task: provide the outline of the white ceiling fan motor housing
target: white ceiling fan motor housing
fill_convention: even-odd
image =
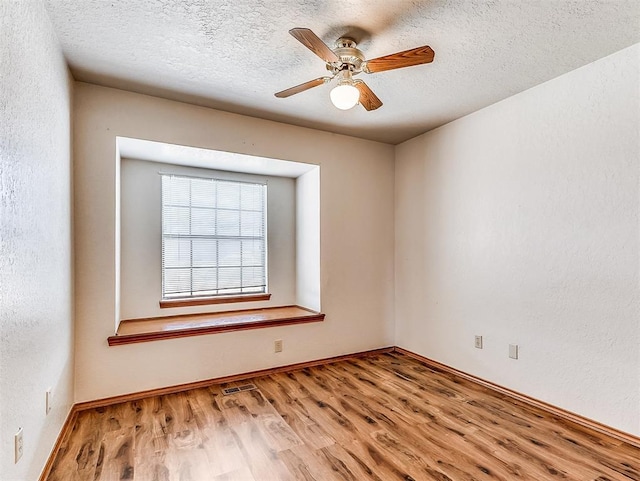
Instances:
[[[360,50],[356,48],[356,42],[352,39],[344,37],[337,40],[336,47],[333,51],[340,59],[340,63],[327,63],[327,69],[336,74],[341,71],[347,69],[353,74],[361,73],[363,64],[365,61],[365,56]]]

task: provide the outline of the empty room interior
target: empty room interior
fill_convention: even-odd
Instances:
[[[527,480],[640,481],[640,3],[634,0],[307,0],[0,0],[0,481],[18,481]]]

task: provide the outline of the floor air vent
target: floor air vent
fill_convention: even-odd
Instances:
[[[257,387],[253,384],[246,384],[236,387],[232,387],[223,389],[223,394],[225,395],[229,395],[241,392],[253,390],[257,389]]]

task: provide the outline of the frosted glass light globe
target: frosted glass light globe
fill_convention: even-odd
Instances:
[[[343,84],[337,86],[331,90],[330,95],[331,100],[334,106],[342,110],[347,110],[353,108],[358,103],[360,92],[355,86],[347,84]]]

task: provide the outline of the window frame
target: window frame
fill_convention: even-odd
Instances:
[[[252,181],[193,175],[171,172],[159,172],[161,179],[160,211],[161,215],[161,283],[160,308],[181,307],[224,303],[258,301],[269,300],[271,296],[268,292],[268,181]],[[239,185],[244,184],[262,187],[261,191],[262,203],[261,236],[243,236],[241,229],[243,211],[260,212],[252,209],[242,209],[242,202],[240,197],[237,204],[238,218],[238,235],[228,236],[221,236],[217,233],[197,236],[191,233],[192,223],[192,208],[203,208],[192,203],[192,182],[200,180],[215,183],[216,198],[214,207],[207,207],[215,212],[215,219],[216,231],[218,227],[218,212],[227,209],[218,207],[218,185],[222,183]],[[218,283],[220,264],[217,246],[215,266],[207,266],[216,270],[216,287],[205,291],[193,291],[193,284],[194,265],[193,260],[193,242],[195,238],[207,239],[216,241],[216,247],[219,240],[236,241],[240,244],[239,266],[222,266],[222,268],[240,268],[240,282],[242,282],[243,265],[242,246],[244,240],[259,240],[262,244],[262,264],[256,267],[262,268],[264,285],[231,287],[226,290],[240,290],[241,292],[220,292],[226,288],[220,288]],[[189,292],[167,293],[165,287],[165,239],[169,237],[165,231],[165,178],[179,178],[189,180],[189,201],[187,206],[189,213],[189,235],[173,234],[174,238],[190,240],[190,265],[183,267],[189,270],[190,284]],[[242,293],[243,289],[248,289],[262,287],[260,291],[254,290]],[[236,210],[235,207],[228,210]]]

